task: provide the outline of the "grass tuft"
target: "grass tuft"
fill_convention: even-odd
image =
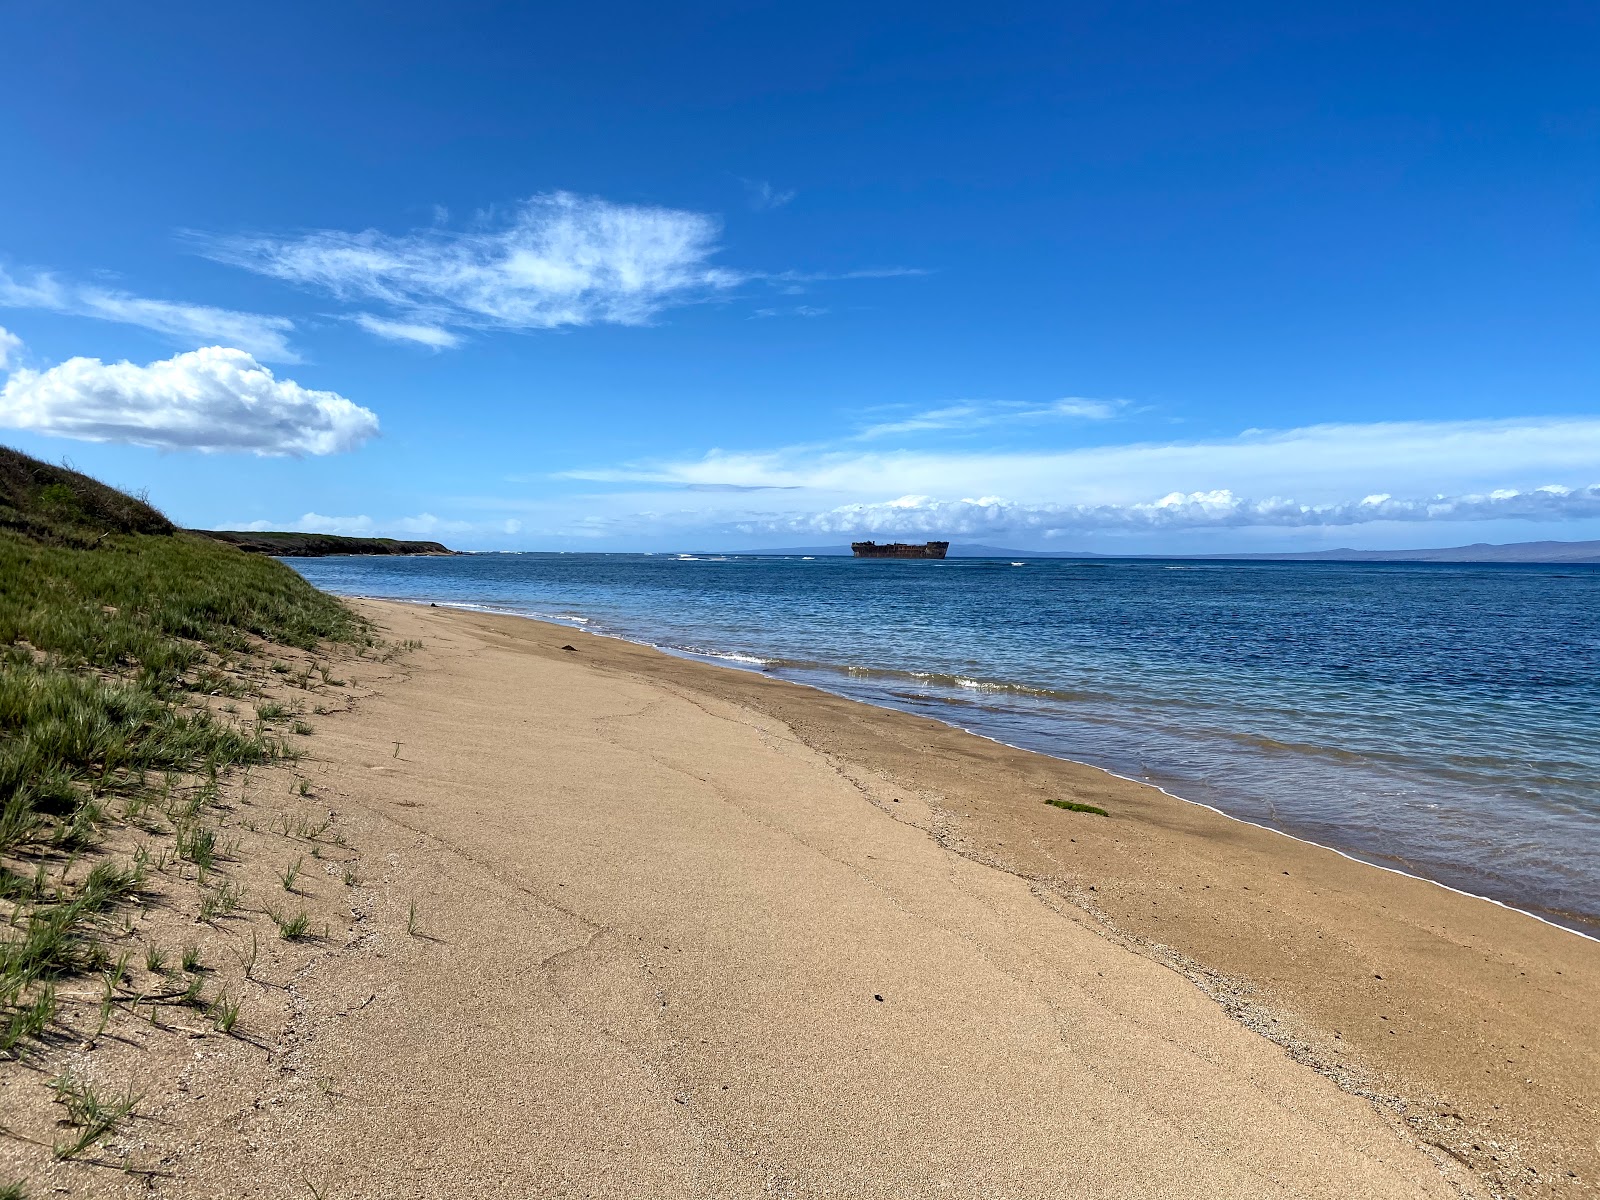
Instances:
[[[118,1129],[136,1106],[140,1098],[129,1089],[120,1095],[103,1099],[92,1086],[76,1077],[69,1071],[53,1079],[50,1084],[55,1093],[56,1102],[63,1104],[67,1110],[66,1123],[78,1131],[77,1136],[52,1147],[57,1160],[74,1159],[95,1142]]]
[[[309,936],[310,919],[308,913],[304,910],[292,915],[270,909],[266,911],[278,928],[281,938],[288,941],[297,941]]]

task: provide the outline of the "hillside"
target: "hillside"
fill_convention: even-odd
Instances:
[[[46,463],[0,445],[0,527],[37,540],[77,542],[110,534],[172,535],[177,527],[150,504],[66,467]]]

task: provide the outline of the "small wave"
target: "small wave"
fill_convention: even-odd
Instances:
[[[925,705],[979,707],[978,701],[958,697],[946,696],[938,696],[922,693],[900,691],[891,689],[884,693],[889,696]]]
[[[760,666],[772,665],[780,660],[764,658],[734,651],[721,651],[692,646],[671,646],[666,648],[675,650],[680,653],[688,654],[700,657]]]
[[[932,687],[973,691],[1048,701],[1073,703],[1092,702],[1110,702],[1117,698],[1105,693],[1041,687],[1017,682],[977,678],[951,673],[906,670],[854,664],[844,664],[794,659],[771,660],[770,665],[780,665],[789,669],[827,674],[843,674],[855,679],[892,681],[901,680]]]

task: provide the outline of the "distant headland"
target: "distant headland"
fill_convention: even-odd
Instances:
[[[285,531],[233,531],[196,529],[188,532],[233,545],[247,552],[283,557],[318,557],[342,555],[404,555],[451,556],[458,553],[435,541],[406,540],[355,537]]]

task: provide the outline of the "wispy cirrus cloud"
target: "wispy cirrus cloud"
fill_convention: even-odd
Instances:
[[[239,348],[264,361],[290,363],[300,361],[287,339],[294,326],[289,319],[210,306],[153,299],[121,291],[71,282],[47,272],[37,272],[26,278],[18,278],[0,269],[0,307],[36,309],[142,327],[191,345],[222,343]]]
[[[853,435],[858,440],[868,440],[887,436],[936,431],[974,431],[1007,425],[1037,424],[1053,420],[1109,420],[1127,408],[1128,401],[1067,397],[1043,405],[1020,402],[992,402],[966,401],[920,412],[904,418],[870,425]]]
[[[781,189],[774,187],[769,181],[741,178],[741,182],[745,187],[747,198],[751,208],[761,212],[782,207],[793,201],[797,194],[794,190]]]
[[[419,321],[400,321],[387,319],[368,313],[359,313],[352,318],[355,323],[368,332],[386,340],[414,343],[437,350],[454,347],[462,343],[460,336],[441,326]]]
[[[713,264],[720,224],[710,215],[662,207],[622,204],[556,191],[483,214],[469,227],[458,231],[436,226],[397,235],[370,229],[354,233],[324,228],[290,236],[192,236],[207,257],[288,282],[319,289],[340,299],[384,304],[401,315],[396,319],[370,317],[362,324],[385,337],[404,326],[531,330],[598,324],[642,325],[670,305],[694,302],[743,282],[744,274]]]
[[[645,326],[668,308],[704,302],[750,284],[796,295],[818,282],[880,278],[923,273],[911,268],[873,268],[827,273],[749,271],[717,264],[721,223],[714,215],[659,206],[623,204],[558,190],[484,212],[462,229],[439,224],[401,234],[323,229],[288,235],[187,235],[206,257],[354,303],[384,306],[388,314],[360,313],[351,319],[378,336],[442,348],[460,329],[528,331],[604,324]],[[767,205],[787,202],[785,194],[768,188]],[[797,315],[819,315],[824,309],[803,307],[792,310]]]
[[[232,451],[267,456],[325,455],[354,449],[378,433],[377,415],[336,393],[304,388],[293,380],[279,379],[242,349],[211,346],[143,366],[129,362],[107,363],[91,358],[74,358],[44,371],[16,370],[0,389],[0,426],[92,442],[131,444],[169,450]]]

